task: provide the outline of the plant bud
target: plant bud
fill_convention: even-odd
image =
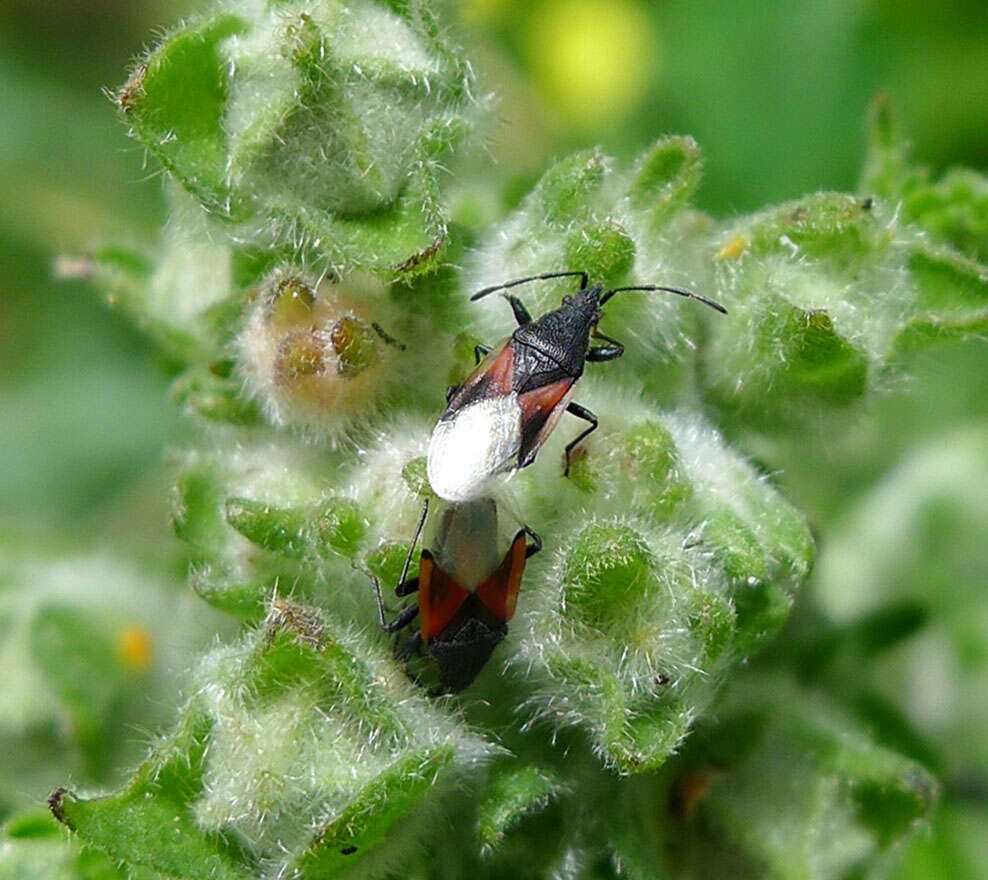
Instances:
[[[391,314],[384,299],[385,287],[365,277],[353,277],[341,282],[325,280],[318,284],[307,282],[299,272],[279,269],[260,289],[237,343],[239,367],[249,393],[258,399],[272,423],[300,428],[312,435],[338,440],[376,415],[382,403],[406,375],[400,361],[405,346],[390,335],[384,326]]]

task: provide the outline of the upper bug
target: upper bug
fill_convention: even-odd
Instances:
[[[485,288],[472,295],[471,300],[536,280],[580,276],[580,289],[564,297],[561,306],[534,321],[522,302],[513,295],[505,294],[519,327],[493,349],[478,345],[475,350],[478,366],[462,385],[447,390],[447,405],[433,431],[428,450],[427,469],[432,489],[441,497],[455,502],[469,499],[484,491],[487,481],[496,474],[530,465],[565,410],[591,424],[565,447],[567,475],[572,449],[598,426],[597,416],[569,399],[587,363],[614,360],[625,352],[622,344],[596,330],[605,303],[620,291],[664,291],[699,301],[724,314],[724,306],[684,288],[660,285],[644,285],[605,289],[601,283],[590,285],[588,272],[574,271],[540,274]]]
[[[417,576],[407,577],[415,547],[422,532],[428,510],[426,501],[395,592],[400,598],[416,592],[418,601],[387,622],[378,579],[372,577],[376,589],[380,626],[387,632],[398,632],[420,615],[422,626],[405,647],[395,652],[398,658],[409,658],[424,642],[438,667],[440,692],[460,692],[473,681],[507,633],[507,623],[513,616],[527,559],[542,548],[541,538],[525,524],[515,532],[503,533],[506,517],[501,517],[494,499],[486,496],[465,502],[443,505],[421,555]]]

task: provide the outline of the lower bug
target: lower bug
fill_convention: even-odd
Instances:
[[[427,517],[428,501],[424,506],[395,593],[400,598],[417,592],[417,603],[401,611],[391,622],[387,620],[379,582],[373,575],[381,628],[390,634],[403,629],[420,616],[420,628],[406,645],[395,648],[396,659],[409,659],[424,643],[438,668],[440,693],[457,693],[471,684],[507,633],[507,623],[513,616],[527,559],[543,548],[541,538],[525,524],[504,542],[498,518],[498,508],[493,498],[487,496],[462,503],[443,505],[433,533],[421,553],[417,576],[408,578],[413,555]]]

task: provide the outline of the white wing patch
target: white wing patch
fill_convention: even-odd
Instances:
[[[466,407],[449,420],[437,423],[430,440],[427,462],[428,478],[433,489],[441,498],[456,502],[469,500],[482,493],[488,480],[496,474],[516,467],[521,439],[521,412],[516,393],[482,399]]]
[[[430,544],[437,565],[452,576],[458,585],[472,592],[491,576],[500,564],[505,554],[498,527],[498,511],[494,500],[487,495],[471,501],[448,504],[443,511],[440,528]]]

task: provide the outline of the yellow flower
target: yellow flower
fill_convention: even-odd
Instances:
[[[153,659],[153,645],[151,635],[143,626],[136,624],[129,624],[118,632],[116,640],[116,651],[118,656],[127,670],[134,673],[142,673],[147,670]]]
[[[524,42],[528,63],[538,85],[558,110],[576,126],[590,128],[618,121],[629,113],[641,99],[657,66],[659,47],[655,27],[640,4],[629,0],[548,0],[537,8],[529,20]]]

